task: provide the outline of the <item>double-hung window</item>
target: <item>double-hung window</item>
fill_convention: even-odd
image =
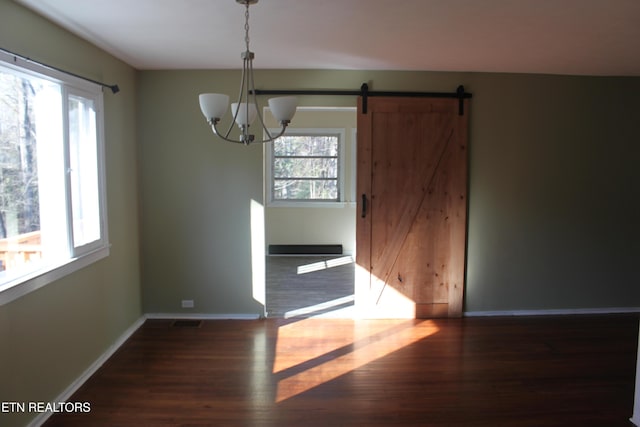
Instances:
[[[343,202],[344,184],[344,129],[290,129],[285,135],[277,139],[268,145],[268,163],[267,170],[269,186],[268,193],[269,202],[275,204],[287,202]]]
[[[0,304],[14,298],[108,255],[104,176],[102,92],[100,87],[32,63],[16,59],[2,53],[0,57]]]

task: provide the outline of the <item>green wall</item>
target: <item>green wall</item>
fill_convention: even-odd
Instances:
[[[0,401],[50,401],[56,398],[142,316],[140,287],[136,134],[136,72],[129,66],[10,1],[0,0],[0,47],[91,78],[119,85],[121,92],[115,95],[106,90],[104,97],[105,118],[107,197],[111,253],[109,257],[60,280],[0,307]],[[25,426],[35,414],[0,414],[0,426]]]
[[[640,155],[640,106],[635,98],[640,92],[640,78],[611,78],[499,75],[481,75],[471,88],[474,92],[471,140],[471,176],[469,222],[467,310],[565,309],[615,307],[638,307],[640,303],[640,271],[636,265],[640,255],[640,181],[635,173]]]
[[[636,264],[640,256],[640,182],[634,174],[640,154],[638,131],[640,109],[634,97],[640,92],[640,78],[579,77],[520,74],[288,70],[262,70],[255,76],[259,88],[316,89],[358,89],[363,82],[369,82],[372,90],[427,91],[453,91],[461,83],[473,96],[471,103],[469,223],[465,312],[640,307],[639,273]],[[239,75],[233,71],[145,71],[140,73],[140,128],[143,219],[143,296],[145,312],[181,312],[180,299],[196,299],[196,308],[185,312],[224,313],[255,313],[260,310],[251,297],[251,241],[249,229],[249,200],[262,201],[262,147],[233,145],[216,141],[199,110],[197,96],[201,92],[235,93]],[[306,97],[299,103],[306,106],[355,106],[355,97]]]
[[[195,300],[195,308],[186,312],[259,315],[263,310],[252,297],[252,280],[250,218],[251,200],[262,203],[262,145],[248,147],[214,143],[212,134],[199,109],[198,93],[207,86],[209,73],[169,72],[141,72],[139,91],[140,172],[142,193],[142,212],[143,308],[146,313],[176,313],[181,311],[180,302],[184,299]],[[235,72],[222,72],[216,77],[228,86],[235,82]]]

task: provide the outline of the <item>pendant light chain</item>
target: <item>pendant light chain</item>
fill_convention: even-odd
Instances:
[[[246,50],[250,52],[249,45],[250,38],[249,35],[249,2],[246,3],[245,18],[245,27],[244,25],[245,32],[245,36]]]
[[[250,50],[249,43],[250,39],[249,34],[249,1],[246,2],[245,17],[245,32],[246,58],[244,59],[243,74],[243,79],[245,78],[245,74],[247,70],[248,72],[245,91],[244,95],[245,99],[245,112],[247,119],[249,116],[250,99],[249,98],[251,92],[255,93],[255,89],[253,85],[253,73],[252,66],[253,55]],[[251,135],[249,130],[250,126],[250,122],[245,125],[241,126],[241,142],[243,142],[246,146],[254,140],[254,135]],[[237,109],[240,110],[240,104]],[[257,105],[257,101],[253,102]]]

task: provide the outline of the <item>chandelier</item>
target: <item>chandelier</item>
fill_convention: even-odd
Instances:
[[[258,0],[236,0],[237,3],[245,6],[245,40],[246,50],[240,54],[243,61],[242,74],[239,93],[237,102],[231,104],[231,111],[234,119],[226,132],[221,133],[217,126],[220,120],[224,116],[229,104],[229,95],[214,93],[199,94],[199,101],[202,112],[216,135],[226,141],[248,145],[253,142],[263,143],[274,140],[284,134],[286,128],[295,114],[297,106],[297,98],[292,96],[272,98],[268,100],[269,109],[281,126],[279,133],[272,135],[266,126],[257,104],[255,89],[253,67],[254,53],[249,50],[249,6],[258,2]],[[249,129],[256,118],[258,118],[260,127],[264,130],[265,139],[257,141]],[[234,120],[240,129],[239,140],[229,138],[233,125]]]

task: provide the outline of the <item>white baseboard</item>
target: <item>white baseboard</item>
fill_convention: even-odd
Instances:
[[[57,397],[51,401],[55,402],[65,402],[117,351],[134,332],[142,326],[146,319],[144,315],[135,322],[97,359],[74,381]],[[27,427],[39,427],[53,414],[50,412],[45,412],[40,414],[29,423]]]
[[[250,313],[240,313],[218,314],[196,313],[149,313],[145,315],[145,319],[192,319],[215,320],[252,320],[259,319],[261,315]]]
[[[562,315],[573,315],[596,314],[613,314],[636,313],[640,313],[640,307],[616,307],[612,308],[595,308],[573,309],[558,309],[536,310],[519,310],[497,311],[471,311],[463,313],[464,317],[494,317],[505,316],[539,316]]]

